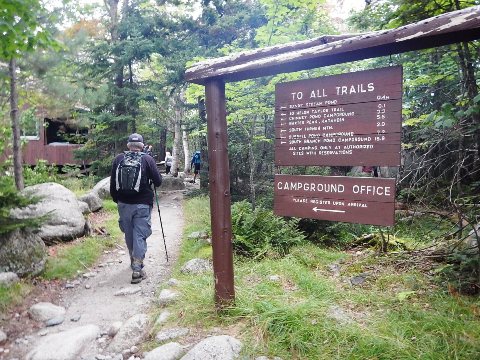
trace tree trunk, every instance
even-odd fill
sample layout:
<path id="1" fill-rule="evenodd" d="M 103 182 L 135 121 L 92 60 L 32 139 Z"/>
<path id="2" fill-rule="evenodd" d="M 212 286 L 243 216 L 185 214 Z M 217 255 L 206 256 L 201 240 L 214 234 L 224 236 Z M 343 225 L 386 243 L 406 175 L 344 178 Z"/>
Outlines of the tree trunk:
<path id="1" fill-rule="evenodd" d="M 185 174 L 188 173 L 190 166 L 190 152 L 188 140 L 187 131 L 186 131 L 184 126 L 182 126 L 182 138 L 184 157 L 184 168 L 183 170 Z"/>
<path id="2" fill-rule="evenodd" d="M 178 96 L 177 98 L 176 96 L 175 101 L 174 132 L 174 137 L 172 157 L 173 157 L 172 166 L 171 171 L 173 176 L 178 177 L 179 167 L 180 142 L 181 134 L 181 120 L 182 115 L 181 106 Z"/>
<path id="3" fill-rule="evenodd" d="M 253 116 L 253 119 L 251 124 L 250 133 L 250 137 L 248 146 L 249 152 L 249 160 L 250 172 L 249 176 L 250 188 L 250 200 L 254 210 L 256 206 L 256 202 L 255 179 L 255 172 L 256 168 L 255 161 L 255 155 L 253 147 L 253 143 L 255 135 L 256 117 L 257 116 Z"/>
<path id="4" fill-rule="evenodd" d="M 160 130 L 159 136 L 158 151 L 159 156 L 158 160 L 161 161 L 165 160 L 166 152 L 167 130 L 167 128 L 166 127 L 162 127 Z"/>
<path id="5" fill-rule="evenodd" d="M 16 72 L 16 59 L 12 58 L 9 63 L 10 91 L 10 110 L 11 122 L 13 137 L 13 152 L 14 174 L 16 188 L 20 191 L 24 189 L 23 169 L 21 147 L 21 136 L 19 120 L 18 105 L 17 79 Z"/>
<path id="6" fill-rule="evenodd" d="M 200 189 L 204 191 L 208 191 L 209 187 L 209 168 L 208 149 L 207 136 L 200 136 L 201 165 L 200 172 Z M 199 97 L 198 100 L 198 104 L 199 116 L 201 120 L 201 124 L 206 126 L 207 121 L 206 116 L 206 111 L 205 102 L 203 98 Z"/>

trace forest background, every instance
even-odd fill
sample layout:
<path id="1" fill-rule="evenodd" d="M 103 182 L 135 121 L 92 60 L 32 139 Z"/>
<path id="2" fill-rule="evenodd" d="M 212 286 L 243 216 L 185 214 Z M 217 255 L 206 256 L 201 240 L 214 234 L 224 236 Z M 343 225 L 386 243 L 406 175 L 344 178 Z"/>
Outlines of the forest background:
<path id="1" fill-rule="evenodd" d="M 0 152 L 8 148 L 13 149 L 13 156 L 1 163 L 1 232 L 26 225 L 7 221 L 9 209 L 23 203 L 18 191 L 39 180 L 34 171 L 21 164 L 21 148 L 26 136 L 37 134 L 44 117 L 73 121 L 78 131 L 65 140 L 85 144 L 75 155 L 90 164 L 90 175 L 99 178 L 108 175 L 112 158 L 124 149 L 128 134 L 139 131 L 152 146 L 158 162 L 162 160 L 166 151 L 172 152 L 174 174 L 188 172 L 192 151 L 202 150 L 202 189 L 208 189 L 208 161 L 203 87 L 185 83 L 182 77 L 188 65 L 200 60 L 268 46 L 344 32 L 363 32 L 397 27 L 448 12 L 478 5 L 480 1 L 468 0 L 405 1 L 401 0 L 365 1 L 357 12 L 352 12 L 346 22 L 332 20 L 332 4 L 316 0 L 265 0 L 235 1 L 210 0 L 194 1 L 106 0 L 102 3 L 87 3 L 65 0 L 54 3 L 34 0 L 0 0 L 1 15 L 0 30 L 5 36 L 0 40 Z M 274 165 L 274 87 L 278 82 L 343 73 L 393 65 L 403 65 L 404 74 L 402 166 L 397 170 L 397 202 L 416 210 L 413 214 L 430 214 L 429 228 L 439 228 L 438 224 L 447 221 L 450 226 L 440 234 L 425 231 L 427 240 L 409 248 L 448 262 L 448 271 L 453 271 L 456 287 L 463 292 L 474 294 L 479 292 L 480 274 L 478 235 L 478 213 L 480 186 L 480 97 L 478 93 L 479 43 L 475 41 L 357 62 L 227 84 L 228 142 L 232 201 L 247 200 L 252 208 L 272 209 Z M 384 231 L 393 235 L 396 230 L 331 223 L 304 219 L 295 224 L 313 243 L 343 247 L 366 231 L 376 233 L 381 243 L 380 250 L 387 251 Z M 283 172 L 298 174 L 348 174 L 351 168 L 290 167 Z M 80 176 L 80 168 L 64 167 L 64 172 Z M 438 242 L 443 250 L 438 256 Z"/>

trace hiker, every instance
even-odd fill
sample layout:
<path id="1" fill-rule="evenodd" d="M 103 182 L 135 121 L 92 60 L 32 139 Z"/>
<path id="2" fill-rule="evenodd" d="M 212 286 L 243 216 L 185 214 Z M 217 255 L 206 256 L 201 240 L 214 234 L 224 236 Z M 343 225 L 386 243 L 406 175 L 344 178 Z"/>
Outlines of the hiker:
<path id="1" fill-rule="evenodd" d="M 194 166 L 194 174 L 193 183 L 195 183 L 197 175 L 199 174 L 200 168 L 200 162 L 201 164 L 200 157 L 200 151 L 197 150 L 193 156 L 191 162 L 190 171 Z"/>
<path id="2" fill-rule="evenodd" d="M 145 145 L 144 150 L 143 148 L 143 152 L 144 152 L 149 155 L 153 157 L 153 150 L 152 145 Z"/>
<path id="3" fill-rule="evenodd" d="M 116 157 L 112 164 L 110 182 L 110 191 L 113 201 L 117 204 L 119 215 L 119 227 L 125 235 L 125 241 L 130 255 L 132 274 L 131 284 L 140 283 L 146 276 L 143 262 L 147 249 L 147 239 L 151 234 L 151 213 L 153 205 L 154 193 L 151 186 L 159 187 L 162 182 L 162 178 L 158 171 L 154 159 L 149 155 L 142 152 L 144 148 L 143 139 L 141 135 L 134 133 L 129 136 L 127 146 L 128 150 Z"/>
<path id="4" fill-rule="evenodd" d="M 165 174 L 169 174 L 170 172 L 171 167 L 173 162 L 173 158 L 170 152 L 167 151 L 166 153 L 165 160 Z"/>

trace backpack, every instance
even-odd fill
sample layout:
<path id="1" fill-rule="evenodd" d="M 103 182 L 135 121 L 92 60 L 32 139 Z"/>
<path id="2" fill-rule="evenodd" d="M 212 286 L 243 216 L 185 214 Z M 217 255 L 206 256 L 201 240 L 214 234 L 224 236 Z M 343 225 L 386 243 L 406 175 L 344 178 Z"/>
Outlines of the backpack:
<path id="1" fill-rule="evenodd" d="M 195 153 L 193 159 L 193 163 L 196 164 L 200 164 L 200 155 L 199 153 Z"/>
<path id="2" fill-rule="evenodd" d="M 139 193 L 141 184 L 145 183 L 144 177 L 142 177 L 142 156 L 146 154 L 140 152 L 129 151 L 125 153 L 124 158 L 120 162 L 116 170 L 116 190 L 120 193 L 128 195 L 131 195 Z"/>

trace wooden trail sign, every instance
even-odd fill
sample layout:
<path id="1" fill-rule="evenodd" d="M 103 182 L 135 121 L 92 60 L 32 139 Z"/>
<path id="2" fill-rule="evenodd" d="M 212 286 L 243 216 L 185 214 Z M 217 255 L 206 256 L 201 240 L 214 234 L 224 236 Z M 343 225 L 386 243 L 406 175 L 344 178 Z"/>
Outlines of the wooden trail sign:
<path id="1" fill-rule="evenodd" d="M 328 165 L 332 166 L 359 165 L 371 165 L 396 166 L 400 165 L 402 82 L 402 67 L 391 67 L 277 84 L 276 89 L 275 132 L 275 162 L 276 166 L 289 165 Z"/>
<path id="2" fill-rule="evenodd" d="M 333 176 L 275 175 L 274 208 L 275 214 L 282 216 L 292 216 L 306 218 L 387 226 L 394 226 L 394 215 L 395 179 L 391 178 L 349 177 Z"/>

